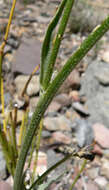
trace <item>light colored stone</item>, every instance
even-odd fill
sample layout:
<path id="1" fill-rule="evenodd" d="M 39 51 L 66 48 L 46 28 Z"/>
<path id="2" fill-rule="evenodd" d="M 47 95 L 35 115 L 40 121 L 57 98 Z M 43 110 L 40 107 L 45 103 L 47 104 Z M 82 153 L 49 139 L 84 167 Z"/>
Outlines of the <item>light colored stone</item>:
<path id="1" fill-rule="evenodd" d="M 12 176 L 9 176 L 6 180 L 7 183 L 10 184 L 11 188 L 13 185 L 13 181 L 14 183 L 13 178 Z"/>
<path id="2" fill-rule="evenodd" d="M 101 188 L 105 188 L 105 186 L 106 186 L 108 182 L 107 181 L 104 177 L 98 176 L 100 177 L 98 177 L 94 180 L 96 184 L 100 186 Z"/>
<path id="3" fill-rule="evenodd" d="M 39 151 L 38 156 L 37 166 L 35 175 L 37 178 L 38 174 L 39 176 L 43 174 L 47 169 L 47 155 L 43 152 Z M 31 174 L 33 172 L 35 161 L 36 155 L 35 151 L 33 154 L 33 157 L 30 167 Z M 26 168 L 27 170 L 28 162 L 26 162 L 25 166 L 25 170 Z"/>
<path id="4" fill-rule="evenodd" d="M 79 101 L 80 99 L 78 91 L 74 90 L 69 93 L 69 97 L 74 101 Z"/>
<path id="5" fill-rule="evenodd" d="M 109 161 L 107 159 L 103 158 L 102 157 L 101 163 L 102 161 L 102 165 L 100 174 L 104 176 L 109 180 Z"/>
<path id="6" fill-rule="evenodd" d="M 31 112 L 32 111 L 34 111 L 38 102 L 39 98 L 40 97 L 34 97 L 30 98 L 30 104 L 29 104 Z"/>
<path id="7" fill-rule="evenodd" d="M 44 152 L 40 152 L 39 150 L 38 157 L 37 169 L 37 173 L 39 176 L 43 174 L 47 169 L 47 156 Z"/>
<path id="8" fill-rule="evenodd" d="M 60 115 L 59 117 L 52 117 L 54 118 L 50 117 L 46 117 L 44 120 L 44 125 L 47 130 L 54 131 L 59 130 L 66 131 L 70 131 L 71 122 L 64 116 Z"/>
<path id="9" fill-rule="evenodd" d="M 57 142 L 65 143 L 66 144 L 70 144 L 71 142 L 71 141 L 70 137 L 67 136 L 61 132 L 57 131 L 57 132 L 52 133 L 52 138 Z"/>
<path id="10" fill-rule="evenodd" d="M 40 89 L 39 84 L 39 77 L 40 76 L 37 75 L 33 76 L 27 88 L 27 94 L 30 96 L 37 94 L 39 91 L 39 87 Z M 17 76 L 15 80 L 15 84 L 17 89 L 18 94 L 21 94 L 22 90 L 23 90 L 25 85 L 28 80 L 29 76 L 25 75 L 20 75 L 18 76 Z"/>
<path id="11" fill-rule="evenodd" d="M 92 181 L 88 181 L 88 183 L 86 185 L 87 190 L 99 190 L 98 186 L 94 183 Z"/>
<path id="12" fill-rule="evenodd" d="M 93 181 L 97 176 L 98 178 L 99 168 L 100 167 L 93 167 L 95 168 L 91 167 L 93 168 L 89 169 L 88 169 L 87 173 L 88 171 L 88 175 Z"/>
<path id="13" fill-rule="evenodd" d="M 6 173 L 6 161 L 5 161 L 3 153 L 0 151 L 0 179 L 2 179 L 6 178 L 7 174 Z M 0 190 L 1 190 L 1 189 L 0 188 Z"/>
<path id="14" fill-rule="evenodd" d="M 109 49 L 105 49 L 107 50 L 103 51 L 102 56 L 101 55 L 102 60 L 108 63 L 109 63 Z M 108 46 L 107 45 L 107 47 L 108 47 Z"/>

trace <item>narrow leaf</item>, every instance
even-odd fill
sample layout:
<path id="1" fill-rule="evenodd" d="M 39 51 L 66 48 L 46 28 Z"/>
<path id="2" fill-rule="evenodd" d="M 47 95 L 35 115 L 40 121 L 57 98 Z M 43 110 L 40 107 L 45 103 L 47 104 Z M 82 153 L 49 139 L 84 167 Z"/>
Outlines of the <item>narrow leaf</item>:
<path id="1" fill-rule="evenodd" d="M 46 67 L 47 62 L 46 60 L 48 55 L 48 58 L 51 53 L 50 49 L 51 51 L 51 49 L 53 37 L 53 33 L 55 28 L 58 23 L 59 20 L 61 16 L 65 5 L 67 1 L 68 0 L 62 0 L 62 1 L 57 11 L 57 12 L 52 20 L 49 25 L 47 31 L 45 35 L 45 38 L 42 46 L 41 57 L 41 66 L 40 81 L 41 85 L 43 80 L 44 80 L 44 75 L 43 77 Z"/>

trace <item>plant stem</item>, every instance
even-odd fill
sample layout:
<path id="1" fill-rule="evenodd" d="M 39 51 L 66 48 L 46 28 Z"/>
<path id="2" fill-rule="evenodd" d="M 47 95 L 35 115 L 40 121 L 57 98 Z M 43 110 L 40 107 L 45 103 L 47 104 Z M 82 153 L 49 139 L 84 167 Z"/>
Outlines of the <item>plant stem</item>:
<path id="1" fill-rule="evenodd" d="M 86 158 L 83 162 L 82 166 L 81 166 L 80 170 L 74 180 L 70 188 L 69 189 L 69 190 L 73 190 L 74 187 L 79 178 L 85 167 L 87 163 L 87 162 Z"/>
<path id="2" fill-rule="evenodd" d="M 32 117 L 31 122 L 29 126 L 26 134 L 24 140 L 23 144 L 21 148 L 21 151 L 17 165 L 16 170 L 14 181 L 14 190 L 19 190 L 19 187 L 21 179 L 23 174 L 23 170 L 26 158 L 29 148 L 31 145 L 32 139 L 36 130 L 36 135 L 37 133 L 39 128 L 39 124 L 42 117 L 48 106 L 52 100 L 56 93 L 59 88 L 74 68 L 82 59 L 87 53 L 102 36 L 108 31 L 109 27 L 109 16 L 108 16 L 101 25 L 96 28 L 88 37 L 89 38 L 85 39 L 81 45 L 77 50 L 68 60 L 62 69 L 58 74 L 54 80 L 52 81 L 47 89 L 47 90 L 40 98 L 34 113 Z"/>
<path id="3" fill-rule="evenodd" d="M 11 136 L 12 140 L 11 138 L 12 144 L 12 146 L 14 151 L 14 155 L 13 156 L 15 160 L 15 163 L 16 163 L 16 160 L 18 155 L 16 141 L 16 130 L 15 121 L 14 121 L 12 116 L 12 112 L 10 112 L 10 116 L 11 128 Z M 15 165 L 16 165 L 16 164 L 15 164 Z"/>
<path id="4" fill-rule="evenodd" d="M 16 0 L 13 0 L 12 6 L 9 17 L 8 24 L 6 30 L 5 37 L 4 35 L 4 40 L 1 46 L 1 50 L 3 51 L 6 44 L 6 40 L 7 41 L 10 28 L 11 22 L 12 22 L 12 18 L 13 16 L 16 3 Z"/>
<path id="5" fill-rule="evenodd" d="M 3 60 L 4 48 L 6 44 L 7 41 L 10 28 L 10 26 L 11 24 L 14 11 L 16 2 L 16 0 L 13 0 L 12 8 L 11 9 L 9 18 L 8 23 L 5 34 L 4 39 L 0 47 L 0 98 L 2 105 L 2 112 L 4 116 L 4 100 L 3 85 L 2 69 Z M 3 121 L 4 125 L 3 123 L 4 126 L 3 126 L 5 134 L 4 135 L 2 131 L 0 131 L 0 139 L 1 145 L 3 149 L 4 154 L 5 156 L 8 169 L 11 174 L 14 175 L 14 170 L 11 166 L 11 163 L 9 162 L 12 162 L 12 156 L 10 156 L 10 152 L 11 148 L 8 144 L 8 142 L 6 136 L 5 137 L 6 131 L 6 122 L 4 117 L 4 123 Z M 4 145 L 5 142 L 5 147 Z M 0 130 L 2 130 L 1 128 Z M 5 149 L 6 147 L 6 151 Z"/>
<path id="6" fill-rule="evenodd" d="M 43 119 L 41 119 L 40 124 L 40 125 L 37 138 L 36 143 L 36 154 L 34 162 L 33 166 L 34 165 L 32 176 L 32 183 L 34 181 L 36 169 L 37 167 L 38 156 L 40 145 L 41 137 L 43 125 Z"/>
<path id="7" fill-rule="evenodd" d="M 34 75 L 39 68 L 40 66 L 38 64 L 30 75 L 27 81 L 21 94 L 21 95 L 23 98 L 26 93 L 26 91 L 31 80 Z"/>
<path id="8" fill-rule="evenodd" d="M 45 174 L 43 174 L 33 183 L 29 189 L 30 190 L 34 187 L 36 186 L 34 185 L 39 185 L 46 177 L 49 173 L 55 169 L 60 165 L 66 161 L 73 156 L 72 155 L 72 154 L 65 156 L 64 158 L 59 161 L 54 165 L 49 168 L 46 172 L 43 173 Z"/>
<path id="9" fill-rule="evenodd" d="M 1 45 L 0 50 L 0 93 L 1 91 L 1 83 L 2 73 L 2 69 L 3 55 L 4 48 L 6 44 L 8 37 L 9 32 L 11 23 L 12 22 L 12 18 L 13 16 L 16 3 L 16 0 L 13 0 L 13 2 L 9 17 L 8 23 L 5 34 L 4 39 L 4 40 Z"/>
<path id="10" fill-rule="evenodd" d="M 1 78 L 1 101 L 2 109 L 3 123 L 3 129 L 6 135 L 7 132 L 6 123 L 5 113 L 4 108 L 4 89 L 3 82 L 3 78 Z"/>
<path id="11" fill-rule="evenodd" d="M 6 137 L 6 135 L 0 128 L 0 143 L 2 147 L 2 149 L 6 162 L 8 170 L 9 171 L 12 176 L 13 174 L 13 170 L 11 166 L 12 158 L 12 156 L 10 150 L 9 144 Z"/>

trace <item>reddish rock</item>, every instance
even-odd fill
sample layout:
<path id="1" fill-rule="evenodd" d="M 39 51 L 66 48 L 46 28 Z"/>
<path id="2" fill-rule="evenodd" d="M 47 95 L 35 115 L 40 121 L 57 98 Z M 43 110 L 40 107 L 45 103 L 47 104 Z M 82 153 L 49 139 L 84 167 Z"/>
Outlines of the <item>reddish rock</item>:
<path id="1" fill-rule="evenodd" d="M 78 89 L 80 86 L 80 77 L 79 73 L 76 69 L 74 70 L 73 70 L 66 80 L 68 81 L 69 86 L 70 86 L 74 89 Z"/>
<path id="2" fill-rule="evenodd" d="M 46 113 L 49 112 L 57 112 L 61 107 L 61 106 L 58 102 L 54 101 L 52 102 L 51 103 L 46 111 Z"/>
<path id="3" fill-rule="evenodd" d="M 95 137 L 95 141 L 102 147 L 105 148 L 109 148 L 109 129 L 108 129 L 103 125 L 99 123 L 95 123 L 93 126 L 94 133 Z"/>
<path id="4" fill-rule="evenodd" d="M 11 187 L 13 187 L 13 182 L 14 184 L 13 177 L 11 175 L 6 179 L 6 183 L 10 184 Z"/>
<path id="5" fill-rule="evenodd" d="M 52 135 L 53 139 L 57 142 L 65 143 L 66 144 L 70 144 L 71 143 L 71 139 L 67 136 L 61 132 L 54 132 Z"/>
<path id="6" fill-rule="evenodd" d="M 65 81 L 61 87 L 59 91 L 59 92 L 63 93 L 67 93 L 70 92 L 71 89 L 76 90 L 80 88 L 80 79 L 79 72 L 77 70 L 73 70 L 66 80 Z"/>
<path id="7" fill-rule="evenodd" d="M 72 100 L 71 102 L 71 99 L 67 94 L 63 93 L 58 95 L 54 98 L 54 102 L 55 101 L 61 105 L 63 108 L 63 106 L 67 106 L 71 104 Z"/>
<path id="8" fill-rule="evenodd" d="M 96 144 L 95 143 L 94 148 L 92 152 L 101 156 L 102 156 L 103 152 L 103 151 L 100 147 L 100 146 Z"/>
<path id="9" fill-rule="evenodd" d="M 12 190 L 12 188 L 7 182 L 1 181 L 0 182 L 0 190 Z"/>

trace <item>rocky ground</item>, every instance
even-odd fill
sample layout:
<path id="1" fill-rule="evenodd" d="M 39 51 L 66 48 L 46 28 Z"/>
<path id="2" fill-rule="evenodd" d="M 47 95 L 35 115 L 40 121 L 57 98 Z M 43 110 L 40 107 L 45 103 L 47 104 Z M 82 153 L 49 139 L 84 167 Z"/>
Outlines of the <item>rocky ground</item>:
<path id="1" fill-rule="evenodd" d="M 45 113 L 44 120 L 44 126 L 42 134 L 42 138 L 37 171 L 40 176 L 44 171 L 55 163 L 64 156 L 64 153 L 57 152 L 58 146 L 59 143 L 63 143 L 71 147 L 77 146 L 82 147 L 87 145 L 95 140 L 94 151 L 93 151 L 96 155 L 92 163 L 88 161 L 86 168 L 75 186 L 74 190 L 109 190 L 109 113 L 109 66 L 109 32 L 96 45 L 73 71 L 60 89 Z M 35 67 L 35 66 L 40 64 L 40 51 L 44 36 L 47 26 L 55 12 L 56 8 L 59 4 L 60 0 L 37 0 L 34 4 L 24 5 L 18 2 L 16 6 L 16 9 L 7 44 L 5 48 L 5 53 L 6 53 L 3 65 L 4 82 L 5 92 L 5 107 L 7 112 L 9 108 L 9 104 L 13 99 L 13 103 L 18 102 L 18 98 L 29 76 Z M 64 64 L 68 58 L 77 48 L 85 38 L 89 32 L 79 26 L 78 31 L 71 27 L 72 18 L 71 18 L 64 36 L 57 60 L 55 69 L 58 72 Z M 55 172 L 51 173 L 49 177 L 56 178 L 64 173 L 63 178 L 52 184 L 49 188 L 49 190 L 68 190 L 73 181 L 74 178 L 77 174 L 83 161 L 77 158 L 69 161 L 58 168 Z M 32 79 L 27 89 L 27 93 L 29 100 L 29 117 L 31 118 L 33 112 L 37 104 L 39 96 L 39 69 Z M 2 0 L 0 2 L 0 38 L 1 43 L 8 19 L 10 3 L 8 7 Z M 99 21 L 108 13 L 109 9 L 107 1 L 96 0 L 98 1 L 89 1 L 89 6 L 96 7 L 100 18 L 95 23 L 99 24 Z M 2 180 L 7 178 L 6 164 L 3 158 L 2 151 L 0 153 L 0 168 L 1 190 L 4 182 Z M 23 109 L 22 102 L 19 103 L 18 120 L 18 130 L 22 117 Z M 12 185 L 12 180 L 10 176 L 6 181 Z M 91 19 L 99 18 L 93 13 Z M 83 26 L 87 28 L 87 24 Z M 0 113 L 1 111 L 1 104 L 0 106 Z M 92 28 L 94 25 L 92 22 Z"/>

